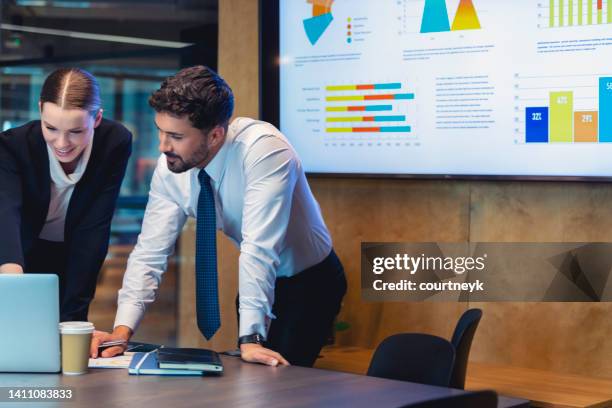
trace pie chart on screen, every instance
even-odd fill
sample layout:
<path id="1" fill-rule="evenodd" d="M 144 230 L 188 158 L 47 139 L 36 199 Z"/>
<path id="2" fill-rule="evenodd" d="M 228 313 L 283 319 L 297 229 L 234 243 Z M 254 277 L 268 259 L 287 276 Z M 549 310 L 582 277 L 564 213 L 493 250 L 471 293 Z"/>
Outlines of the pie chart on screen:
<path id="1" fill-rule="evenodd" d="M 304 28 L 308 39 L 312 45 L 315 45 L 319 40 L 333 20 L 333 17 L 331 13 L 331 6 L 334 0 L 307 0 L 308 3 L 312 4 L 312 17 L 303 20 Z"/>

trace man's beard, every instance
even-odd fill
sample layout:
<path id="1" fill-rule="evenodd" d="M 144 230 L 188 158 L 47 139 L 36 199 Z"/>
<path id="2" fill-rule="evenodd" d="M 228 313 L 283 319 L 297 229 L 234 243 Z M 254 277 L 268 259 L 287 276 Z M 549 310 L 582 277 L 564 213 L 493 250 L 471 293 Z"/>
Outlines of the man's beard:
<path id="1" fill-rule="evenodd" d="M 178 155 L 166 153 L 167 158 L 172 158 L 176 159 L 173 164 L 167 160 L 167 165 L 169 170 L 174 173 L 182 173 L 191 169 L 195 167 L 199 164 L 203 162 L 208 158 L 209 154 L 209 150 L 206 145 L 206 142 L 203 142 L 198 148 L 189 158 L 185 159 Z"/>

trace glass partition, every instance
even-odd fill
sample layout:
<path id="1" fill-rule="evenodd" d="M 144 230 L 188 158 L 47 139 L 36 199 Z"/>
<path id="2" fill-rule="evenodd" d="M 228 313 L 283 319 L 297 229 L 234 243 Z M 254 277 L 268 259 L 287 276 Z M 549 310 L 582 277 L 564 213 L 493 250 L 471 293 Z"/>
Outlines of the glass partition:
<path id="1" fill-rule="evenodd" d="M 49 73 L 60 66 L 77 66 L 87 70 L 94 74 L 100 83 L 104 117 L 119 121 L 133 133 L 133 150 L 122 186 L 117 210 L 113 222 L 111 244 L 134 243 L 139 232 L 151 178 L 159 155 L 157 131 L 154 122 L 154 111 L 148 106 L 148 99 L 151 93 L 158 88 L 163 80 L 180 69 L 180 58 L 178 54 L 165 57 L 158 67 L 150 63 L 156 60 L 138 58 L 128 61 L 108 61 L 61 64 L 50 64 L 35 66 L 0 67 L 0 128 L 4 130 L 24 124 L 30 121 L 39 119 L 38 104 L 40 91 L 44 80 Z M 146 69 L 142 65 L 150 65 Z"/>

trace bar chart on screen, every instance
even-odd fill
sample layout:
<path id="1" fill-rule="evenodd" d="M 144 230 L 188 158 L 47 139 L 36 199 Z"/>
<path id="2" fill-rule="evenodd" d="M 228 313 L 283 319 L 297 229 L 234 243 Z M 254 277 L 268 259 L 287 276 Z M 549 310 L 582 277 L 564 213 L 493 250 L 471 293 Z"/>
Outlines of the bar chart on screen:
<path id="1" fill-rule="evenodd" d="M 415 141 L 415 117 L 414 110 L 415 92 L 400 82 L 380 82 L 376 83 L 333 84 L 324 86 L 325 118 L 325 142 L 343 141 L 356 142 L 366 142 L 375 144 L 408 141 Z"/>
<path id="2" fill-rule="evenodd" d="M 517 143 L 581 144 L 586 143 L 612 143 L 612 73 L 585 75 L 581 74 L 562 76 L 515 76 L 515 134 Z"/>
<path id="3" fill-rule="evenodd" d="M 416 117 L 417 113 L 416 101 L 417 93 L 414 88 L 404 82 L 391 80 L 367 81 L 356 78 L 352 81 L 336 81 L 301 88 L 299 92 L 301 102 L 295 113 L 302 124 L 302 129 L 310 131 L 313 135 L 309 140 L 309 144 L 323 146 L 413 146 L 418 142 Z"/>
<path id="4" fill-rule="evenodd" d="M 568 28 L 612 24 L 612 0 L 543 0 L 537 3 L 538 23 L 538 28 Z"/>

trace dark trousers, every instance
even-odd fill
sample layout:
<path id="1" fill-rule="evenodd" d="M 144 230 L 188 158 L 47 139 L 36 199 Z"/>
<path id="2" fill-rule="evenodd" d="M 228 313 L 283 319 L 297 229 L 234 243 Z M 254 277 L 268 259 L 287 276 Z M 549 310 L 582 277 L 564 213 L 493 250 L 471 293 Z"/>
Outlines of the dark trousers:
<path id="1" fill-rule="evenodd" d="M 347 286 L 343 266 L 333 250 L 330 254 L 321 262 L 291 277 L 276 278 L 275 289 L 275 299 L 272 311 L 276 318 L 272 320 L 266 342 L 264 346 L 279 353 L 293 365 L 311 367 L 332 331 L 335 318 L 340 310 L 342 300 L 347 290 Z"/>

